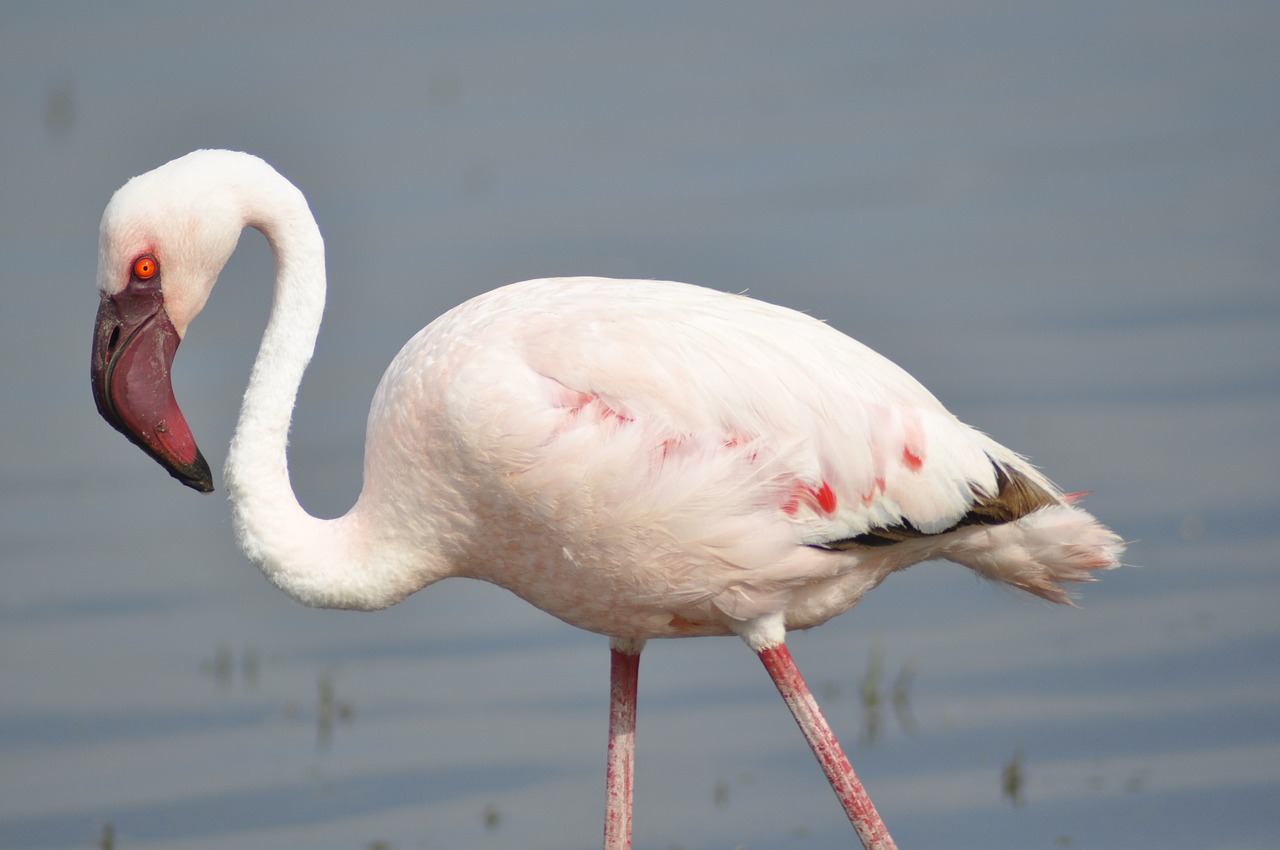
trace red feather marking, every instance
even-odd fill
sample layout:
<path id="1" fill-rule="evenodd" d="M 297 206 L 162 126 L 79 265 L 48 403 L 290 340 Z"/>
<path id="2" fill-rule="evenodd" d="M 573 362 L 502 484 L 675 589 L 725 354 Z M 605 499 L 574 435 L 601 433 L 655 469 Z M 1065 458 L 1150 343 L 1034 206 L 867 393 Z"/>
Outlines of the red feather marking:
<path id="1" fill-rule="evenodd" d="M 810 509 L 828 514 L 833 513 L 836 509 L 838 501 L 836 494 L 827 482 L 823 481 L 820 488 L 816 489 L 800 482 L 794 484 L 787 500 L 781 507 L 782 511 L 790 516 L 794 516 L 799 510 L 802 505 Z"/>
<path id="2" fill-rule="evenodd" d="M 721 446 L 729 451 L 747 443 L 751 442 L 750 438 L 740 435 L 735 434 L 722 441 Z M 753 450 L 746 456 L 749 463 L 755 463 L 758 458 L 758 451 Z"/>
<path id="3" fill-rule="evenodd" d="M 923 460 L 922 453 L 918 454 L 909 446 L 904 446 L 902 457 L 903 461 L 907 468 L 913 471 L 918 471 L 922 468 Z"/>
<path id="4" fill-rule="evenodd" d="M 581 392 L 577 392 L 573 394 L 572 401 L 567 407 L 570 414 L 575 415 L 581 412 L 582 409 L 588 405 L 594 400 L 594 396 L 590 394 Z"/>
<path id="5" fill-rule="evenodd" d="M 566 409 L 571 416 L 576 416 L 591 408 L 597 421 L 603 421 L 612 420 L 624 423 L 635 422 L 634 417 L 630 416 L 615 409 L 601 399 L 597 393 L 575 392 L 567 401 Z"/>
<path id="6" fill-rule="evenodd" d="M 599 416 L 600 420 L 613 420 L 624 423 L 634 422 L 634 417 L 627 415 L 616 410 L 597 397 L 596 402 L 599 407 Z"/>
<path id="7" fill-rule="evenodd" d="M 818 506 L 822 511 L 828 514 L 834 513 L 837 506 L 837 498 L 833 490 L 827 482 L 823 481 L 820 489 L 814 494 L 816 498 Z"/>

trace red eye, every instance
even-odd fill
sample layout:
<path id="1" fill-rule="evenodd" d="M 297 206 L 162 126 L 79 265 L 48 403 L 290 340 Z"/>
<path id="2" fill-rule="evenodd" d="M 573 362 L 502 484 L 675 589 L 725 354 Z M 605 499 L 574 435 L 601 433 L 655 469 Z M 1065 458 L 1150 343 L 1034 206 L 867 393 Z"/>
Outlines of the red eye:
<path id="1" fill-rule="evenodd" d="M 136 279 L 145 281 L 154 277 L 158 271 L 158 264 L 154 257 L 148 256 L 142 256 L 135 260 L 133 267 L 133 274 Z"/>

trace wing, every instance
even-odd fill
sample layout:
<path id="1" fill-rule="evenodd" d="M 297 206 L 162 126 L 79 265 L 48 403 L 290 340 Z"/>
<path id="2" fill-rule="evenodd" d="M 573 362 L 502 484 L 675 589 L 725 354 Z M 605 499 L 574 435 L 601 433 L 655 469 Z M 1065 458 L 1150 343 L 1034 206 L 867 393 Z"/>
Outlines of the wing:
<path id="1" fill-rule="evenodd" d="M 488 460 L 523 478 L 531 498 L 566 498 L 581 512 L 584 493 L 596 493 L 616 518 L 627 508 L 674 528 L 693 528 L 702 539 L 739 534 L 743 522 L 786 528 L 791 542 L 836 549 L 879 546 L 975 524 L 1002 523 L 1061 500 L 1057 490 L 1018 456 L 955 419 L 922 385 L 888 359 L 809 316 L 774 305 L 683 284 L 590 279 L 529 281 L 495 291 L 460 308 L 450 335 L 475 340 L 467 358 L 457 362 L 450 407 L 468 411 L 459 421 L 486 438 Z"/>

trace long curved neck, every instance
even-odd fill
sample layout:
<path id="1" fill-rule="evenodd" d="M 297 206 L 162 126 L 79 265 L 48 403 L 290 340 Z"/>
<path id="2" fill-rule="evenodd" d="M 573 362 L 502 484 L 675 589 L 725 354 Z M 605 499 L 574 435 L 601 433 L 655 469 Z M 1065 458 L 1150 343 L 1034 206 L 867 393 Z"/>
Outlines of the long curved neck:
<path id="1" fill-rule="evenodd" d="M 359 505 L 342 518 L 323 520 L 310 515 L 299 503 L 290 483 L 287 462 L 287 442 L 293 408 L 304 372 L 312 356 L 323 313 L 326 284 L 323 240 L 301 192 L 272 171 L 269 179 L 252 181 L 244 190 L 245 224 L 265 234 L 277 262 L 273 307 L 241 406 L 240 418 L 228 453 L 225 474 L 237 537 L 244 552 L 272 582 L 298 601 L 317 607 L 373 609 L 392 604 L 414 590 L 393 579 L 394 566 L 385 564 L 388 575 L 379 575 L 383 560 L 366 542 L 377 536 L 364 528 Z"/>

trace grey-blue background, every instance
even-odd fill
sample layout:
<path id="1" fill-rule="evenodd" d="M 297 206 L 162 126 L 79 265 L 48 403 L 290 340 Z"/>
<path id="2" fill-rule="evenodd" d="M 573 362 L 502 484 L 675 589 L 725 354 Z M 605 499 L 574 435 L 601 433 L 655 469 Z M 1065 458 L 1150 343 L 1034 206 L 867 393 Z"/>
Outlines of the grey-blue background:
<path id="1" fill-rule="evenodd" d="M 1269 1 L 845 3 L 725 3 L 3 3 L 0 15 L 0 848 L 98 847 L 109 823 L 117 848 L 587 848 L 600 845 L 607 667 L 604 640 L 564 626 L 492 586 L 448 581 L 378 616 L 304 610 L 268 586 L 234 549 L 225 500 L 186 492 L 95 416 L 87 380 L 98 218 L 111 192 L 127 178 L 196 147 L 234 147 L 263 155 L 306 191 L 327 238 L 332 285 L 327 322 L 298 409 L 291 457 L 301 501 L 318 514 L 342 512 L 358 492 L 363 418 L 379 374 L 404 339 L 452 304 L 504 282 L 556 273 L 664 277 L 749 293 L 817 314 L 904 364 L 964 418 L 1027 454 L 1132 542 L 1126 568 L 1085 589 L 1081 610 L 1059 609 L 981 585 L 959 567 L 927 564 L 890 580 L 853 612 L 791 643 L 902 848 L 1272 848 L 1280 839 L 1280 571 L 1276 570 L 1280 414 L 1280 6 Z M 756 659 L 733 639 L 652 644 L 642 668 L 636 834 L 637 848 L 827 847 L 851 844 L 853 835 Z M 179 355 L 175 388 L 207 456 L 218 470 L 269 301 L 270 258 L 261 237 L 248 235 Z M 877 664 L 884 686 L 878 735 L 858 691 Z M 1019 805 L 1002 792 L 1002 770 L 1020 767 Z M 900 679 L 907 701 L 894 712 L 888 691 Z"/>

